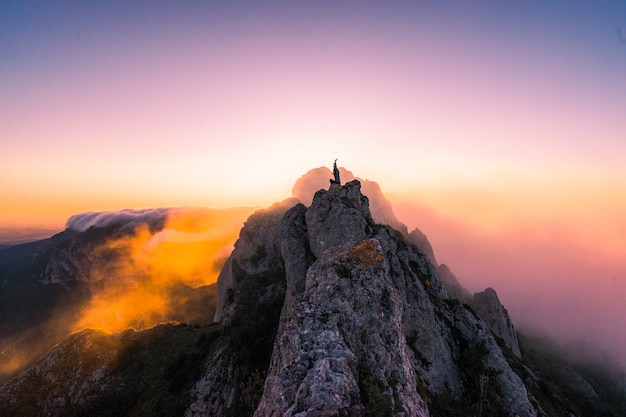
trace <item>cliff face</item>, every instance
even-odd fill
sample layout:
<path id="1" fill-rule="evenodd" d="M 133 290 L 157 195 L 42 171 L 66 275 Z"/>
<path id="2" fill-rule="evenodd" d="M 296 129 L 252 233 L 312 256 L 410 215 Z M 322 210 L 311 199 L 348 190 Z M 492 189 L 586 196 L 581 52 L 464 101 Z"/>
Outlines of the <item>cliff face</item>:
<path id="1" fill-rule="evenodd" d="M 517 336 L 508 312 L 500 302 L 495 290 L 491 288 L 488 288 L 483 291 L 474 294 L 472 304 L 479 317 L 487 324 L 494 335 L 502 339 L 505 344 L 517 357 L 521 357 L 521 353 Z"/>
<path id="2" fill-rule="evenodd" d="M 405 240 L 401 233 L 389 227 L 374 223 L 369 211 L 369 200 L 361 193 L 359 180 L 335 186 L 317 192 L 309 208 L 299 203 L 282 215 L 285 206 L 253 216 L 242 230 L 240 239 L 218 283 L 223 304 L 215 318 L 227 326 L 248 309 L 250 281 L 260 286 L 254 293 L 258 300 L 282 302 L 268 370 L 256 416 L 299 416 L 364 415 L 380 407 L 387 415 L 408 416 L 429 416 L 428 403 L 447 396 L 472 406 L 487 399 L 501 411 L 522 416 L 536 416 L 537 411 L 520 377 L 512 370 L 489 328 L 469 307 L 449 298 L 436 270 L 426 255 Z M 214 368 L 198 383 L 190 415 L 214 415 L 202 407 L 204 395 L 215 391 L 217 380 Z M 476 388 L 481 377 L 484 387 Z"/>
<path id="3" fill-rule="evenodd" d="M 353 173 L 343 168 L 339 168 L 342 182 L 346 184 L 356 179 L 361 183 L 362 193 L 368 197 L 369 201 L 369 210 L 374 221 L 380 224 L 386 224 L 401 232 L 406 236 L 408 232 L 406 225 L 399 221 L 393 211 L 391 204 L 384 196 L 378 183 L 377 182 L 355 177 Z M 325 167 L 311 169 L 300 178 L 299 178 L 294 185 L 292 192 L 293 197 L 297 199 L 307 207 L 311 205 L 315 194 L 318 190 L 328 188 L 329 180 L 333 173 Z"/>
<path id="4" fill-rule="evenodd" d="M 261 417 L 270 416 L 422 416 L 445 417 L 462 415 L 499 416 L 594 416 L 602 412 L 601 395 L 573 368 L 565 368 L 554 359 L 537 352 L 533 345 L 519 343 L 508 314 L 491 288 L 475 295 L 473 301 L 445 266 L 434 267 L 434 257 L 425 239 L 376 222 L 369 209 L 370 200 L 361 193 L 361 183 L 357 180 L 317 191 L 308 207 L 291 198 L 254 214 L 245 223 L 234 249 L 222 270 L 216 287 L 205 289 L 219 293 L 217 306 L 205 302 L 204 313 L 215 318 L 210 326 L 163 325 L 142 331 L 107 335 L 88 330 L 72 335 L 20 376 L 0 388 L 0 416 L 35 415 L 43 409 L 48 416 L 84 415 Z M 91 261 L 107 261 L 86 251 L 104 231 L 89 229 L 95 235 L 79 246 L 77 238 L 63 244 L 47 272 L 36 274 L 63 285 L 72 281 L 63 278 L 71 271 L 89 270 Z"/>
<path id="5" fill-rule="evenodd" d="M 457 278 L 454 274 L 446 264 L 439 264 L 437 267 L 437 271 L 447 291 L 450 298 L 456 299 L 462 302 L 471 303 L 472 299 L 472 294 L 460 284 Z"/>
<path id="6" fill-rule="evenodd" d="M 343 168 L 339 168 L 344 184 L 357 179 L 361 184 L 362 193 L 368 197 L 369 203 L 369 210 L 374 221 L 379 224 L 385 224 L 400 232 L 409 242 L 417 246 L 420 251 L 425 254 L 433 265 L 437 266 L 439 274 L 450 297 L 458 299 L 464 302 L 471 302 L 472 296 L 458 281 L 447 265 L 438 264 L 432 247 L 426 235 L 417 228 L 409 233 L 407 226 L 400 221 L 395 215 L 390 201 L 386 199 L 377 182 L 354 177 L 353 173 Z M 315 194 L 318 190 L 327 188 L 328 180 L 332 173 L 327 167 L 320 167 L 309 171 L 296 181 L 292 191 L 293 197 L 307 206 L 311 206 Z"/>
<path id="7" fill-rule="evenodd" d="M 335 246 L 311 266 L 306 276 L 305 288 L 298 296 L 298 303 L 283 312 L 262 399 L 254 416 L 339 415 L 363 415 L 368 407 L 383 407 L 400 415 L 421 416 L 429 415 L 426 406 L 417 391 L 415 374 L 411 365 L 410 352 L 403 335 L 401 316 L 402 305 L 389 276 L 389 266 L 385 260 L 382 247 L 376 239 L 367 239 L 358 243 Z"/>

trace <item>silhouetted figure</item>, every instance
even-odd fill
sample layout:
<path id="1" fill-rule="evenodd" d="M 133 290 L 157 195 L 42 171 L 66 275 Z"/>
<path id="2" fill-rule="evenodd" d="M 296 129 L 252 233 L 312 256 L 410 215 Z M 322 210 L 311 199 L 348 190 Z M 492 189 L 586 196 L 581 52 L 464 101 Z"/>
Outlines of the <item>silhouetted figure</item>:
<path id="1" fill-rule="evenodd" d="M 341 184 L 340 179 L 340 174 L 336 164 L 337 159 L 335 159 L 333 166 L 333 171 L 334 179 L 330 179 L 330 183 L 333 184 Z"/>

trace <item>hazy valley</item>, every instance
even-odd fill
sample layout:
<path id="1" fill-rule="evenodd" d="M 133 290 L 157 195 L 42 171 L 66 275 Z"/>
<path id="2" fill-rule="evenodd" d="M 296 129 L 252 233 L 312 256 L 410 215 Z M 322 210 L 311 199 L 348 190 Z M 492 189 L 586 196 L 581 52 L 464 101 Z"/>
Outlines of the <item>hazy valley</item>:
<path id="1" fill-rule="evenodd" d="M 49 238 L 0 248 L 0 350 L 2 356 L 0 406 L 1 415 L 30 415 L 40 409 L 51 415 L 175 415 L 198 416 L 343 415 L 624 416 L 626 407 L 626 380 L 616 358 L 581 356 L 542 336 L 520 333 L 497 296 L 498 284 L 472 295 L 445 264 L 437 264 L 436 250 L 418 229 L 410 231 L 398 219 L 376 183 L 364 179 L 354 183 L 352 173 L 342 170 L 344 186 L 328 186 L 329 170 L 321 168 L 309 172 L 294 185 L 293 197 L 264 210 L 179 208 L 79 214 L 69 220 L 67 229 Z"/>

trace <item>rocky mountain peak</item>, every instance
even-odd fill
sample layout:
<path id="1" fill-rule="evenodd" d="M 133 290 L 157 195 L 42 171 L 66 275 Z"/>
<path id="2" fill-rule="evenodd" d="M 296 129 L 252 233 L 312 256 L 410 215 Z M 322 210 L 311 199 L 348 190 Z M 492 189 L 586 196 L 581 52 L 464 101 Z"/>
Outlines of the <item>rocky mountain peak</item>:
<path id="1" fill-rule="evenodd" d="M 535 367 L 544 360 L 524 343 L 521 349 L 509 316 L 491 287 L 471 298 L 446 265 L 436 267 L 433 251 L 424 234 L 398 229 L 375 212 L 380 195 L 363 193 L 367 183 L 342 174 L 345 184 L 328 184 L 329 175 L 324 174 L 324 187 L 312 193 L 308 204 L 294 197 L 252 214 L 241 228 L 239 237 L 217 280 L 217 305 L 204 303 L 206 316 L 215 318 L 213 325 L 193 326 L 172 323 L 141 331 L 109 335 L 85 331 L 68 338 L 34 366 L 0 390 L 0 415 L 34 415 L 43 410 L 50 416 L 83 415 L 262 417 L 348 416 L 441 417 L 461 415 L 537 417 L 598 415 L 602 410 L 599 392 L 572 368 Z M 90 227 L 79 235 L 89 242 L 112 229 Z M 82 252 L 64 244 L 71 259 L 84 259 L 86 268 L 102 257 L 79 257 Z M 61 266 L 62 255 L 52 263 Z"/>
<path id="2" fill-rule="evenodd" d="M 356 179 L 361 184 L 361 193 L 367 197 L 369 210 L 374 223 L 388 225 L 402 234 L 408 242 L 413 244 L 428 257 L 429 261 L 439 270 L 439 274 L 450 297 L 466 302 L 470 302 L 472 296 L 458 281 L 447 265 L 438 265 L 432 246 L 424 233 L 417 228 L 409 233 L 406 225 L 401 222 L 395 215 L 390 201 L 386 199 L 378 183 L 366 179 L 358 178 L 350 171 L 340 166 L 341 178 L 350 183 Z M 330 189 L 325 191 L 332 172 L 325 167 L 311 169 L 295 182 L 292 192 L 293 196 L 306 206 L 311 206 L 317 192 L 331 192 L 335 191 L 342 192 L 343 187 L 337 184 L 331 184 Z"/>
<path id="3" fill-rule="evenodd" d="M 281 220 L 288 209 L 298 202 L 293 199 L 287 199 L 268 208 L 259 210 L 252 214 L 244 224 L 240 232 L 239 238 L 236 242 L 233 252 L 222 269 L 217 281 L 218 301 L 214 321 L 228 324 L 239 311 L 238 307 L 241 301 L 238 297 L 239 292 L 243 291 L 246 285 L 260 281 L 281 287 L 284 292 L 284 266 L 281 258 L 280 227 Z M 256 277 L 245 281 L 244 277 Z"/>
<path id="4" fill-rule="evenodd" d="M 220 303 L 215 319 L 228 326 L 245 326 L 269 311 L 276 311 L 275 335 L 262 392 L 255 416 L 304 416 L 367 415 L 380 408 L 384 415 L 407 416 L 429 416 L 428 402 L 443 396 L 466 401 L 476 395 L 474 381 L 491 374 L 487 396 L 501 409 L 526 417 L 538 415 L 522 381 L 509 365 L 490 330 L 467 305 L 448 299 L 447 291 L 429 257 L 405 239 L 404 235 L 391 227 L 375 223 L 369 211 L 369 199 L 362 194 L 360 181 L 354 180 L 343 185 L 333 184 L 329 188 L 317 191 L 309 207 L 290 201 L 253 215 L 242 229 L 239 240 L 219 279 Z M 195 399 L 187 415 L 228 415 L 222 402 L 211 393 L 225 391 L 219 376 L 225 372 L 233 376 L 233 360 L 223 356 L 199 381 L 193 394 Z M 472 371 L 465 370 L 463 363 L 472 362 Z M 229 397 L 240 395 L 230 390 Z"/>
<path id="5" fill-rule="evenodd" d="M 483 291 L 474 294 L 472 304 L 474 309 L 479 316 L 489 327 L 495 336 L 500 338 L 505 344 L 517 357 L 521 357 L 521 353 L 517 336 L 512 322 L 508 312 L 501 303 L 494 288 L 488 288 Z"/>
<path id="6" fill-rule="evenodd" d="M 348 184 L 354 180 L 358 180 L 363 194 L 368 197 L 369 207 L 372 217 L 376 223 L 387 224 L 398 230 L 406 236 L 408 235 L 407 227 L 395 216 L 390 202 L 384 196 L 378 183 L 362 178 L 358 178 L 350 171 L 340 166 L 339 170 L 344 184 Z M 311 205 L 315 194 L 318 190 L 326 188 L 332 172 L 326 167 L 315 168 L 310 170 L 297 180 L 291 194 L 307 207 Z M 336 188 L 340 190 L 342 187 L 335 184 L 335 188 L 331 185 L 329 192 Z"/>
<path id="7" fill-rule="evenodd" d="M 310 247 L 313 253 L 317 258 L 321 257 L 325 250 L 343 243 L 355 243 L 361 241 L 371 234 L 374 223 L 369 210 L 369 199 L 361 193 L 361 184 L 357 179 L 343 185 L 333 184 L 328 191 L 323 189 L 317 192 L 310 207 L 306 212 L 306 221 Z"/>

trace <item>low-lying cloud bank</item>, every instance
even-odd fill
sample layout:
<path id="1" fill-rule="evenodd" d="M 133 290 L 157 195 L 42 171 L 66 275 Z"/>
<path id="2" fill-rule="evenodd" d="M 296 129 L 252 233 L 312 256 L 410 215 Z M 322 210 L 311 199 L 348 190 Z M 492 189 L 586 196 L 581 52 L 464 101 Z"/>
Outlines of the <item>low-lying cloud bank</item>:
<path id="1" fill-rule="evenodd" d="M 155 208 L 153 209 L 147 209 L 139 210 L 127 209 L 116 211 L 94 212 L 87 212 L 71 216 L 67 221 L 66 228 L 78 232 L 82 232 L 92 227 L 102 228 L 115 227 L 120 227 L 127 231 L 133 230 L 140 224 L 144 224 L 157 229 L 162 228 L 169 213 L 173 209 L 167 208 Z"/>
<path id="2" fill-rule="evenodd" d="M 417 225 L 429 238 L 438 260 L 449 265 L 461 283 L 474 293 L 490 286 L 496 289 L 501 300 L 508 310 L 518 330 L 546 335 L 560 344 L 573 347 L 584 357 L 593 351 L 608 355 L 626 370 L 626 311 L 626 259 L 614 249 L 616 245 L 611 236 L 592 236 L 598 229 L 590 230 L 576 225 L 569 219 L 555 217 L 546 222 L 530 218 L 496 228 L 480 228 L 461 219 L 443 215 L 429 207 L 410 201 L 394 201 L 394 208 L 400 219 L 413 227 Z"/>
<path id="3" fill-rule="evenodd" d="M 67 223 L 67 228 L 73 231 L 59 237 L 71 240 L 55 248 L 44 272 L 43 282 L 68 284 L 67 288 L 79 288 L 73 294 L 69 294 L 48 312 L 47 320 L 14 334 L 0 337 L 0 384 L 73 332 L 89 328 L 116 334 L 129 328 L 146 329 L 163 322 L 178 321 L 193 324 L 207 324 L 212 322 L 217 292 L 210 287 L 216 280 L 227 257 L 232 251 L 234 243 L 244 222 L 255 208 L 214 209 L 191 207 L 81 213 L 71 217 Z M 90 228 L 97 228 L 96 233 L 89 233 Z"/>
<path id="4" fill-rule="evenodd" d="M 181 313 L 188 297 L 198 297 L 194 290 L 215 283 L 224 261 L 230 253 L 244 221 L 253 212 L 252 208 L 217 209 L 199 208 L 159 208 L 155 209 L 81 213 L 68 219 L 67 228 L 81 233 L 91 228 L 111 228 L 113 233 L 107 233 L 97 247 L 92 248 L 89 257 L 96 263 L 89 268 L 90 276 L 79 279 L 90 284 L 91 296 L 73 327 L 74 332 L 86 328 L 94 328 L 115 333 L 130 327 L 139 329 L 151 327 L 159 323 L 171 320 L 191 322 L 207 314 L 201 311 Z M 98 259 L 105 259 L 107 264 L 97 265 Z"/>

